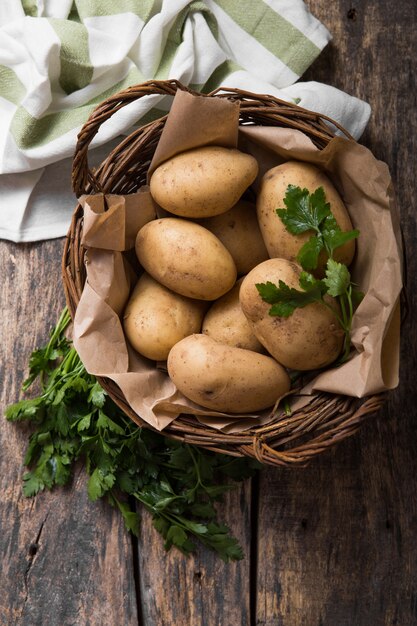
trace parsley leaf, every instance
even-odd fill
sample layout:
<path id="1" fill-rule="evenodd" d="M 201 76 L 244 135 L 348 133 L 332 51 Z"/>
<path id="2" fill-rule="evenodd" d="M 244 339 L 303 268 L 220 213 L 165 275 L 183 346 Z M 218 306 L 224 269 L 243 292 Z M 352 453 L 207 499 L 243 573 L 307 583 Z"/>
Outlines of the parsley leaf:
<path id="1" fill-rule="evenodd" d="M 312 194 L 306 188 L 302 189 L 293 185 L 288 185 L 284 199 L 285 208 L 278 208 L 276 212 L 290 234 L 298 235 L 309 231 L 313 231 L 311 236 L 298 252 L 297 259 L 304 270 L 310 271 L 317 268 L 320 252 L 324 249 L 331 259 L 333 256 L 334 250 L 360 235 L 358 230 L 342 231 L 337 223 L 335 218 L 331 211 L 330 205 L 326 200 L 325 193 L 323 187 L 318 187 Z"/>
<path id="2" fill-rule="evenodd" d="M 203 542 L 214 550 L 218 552 L 221 558 L 226 562 L 233 560 L 239 560 L 243 558 L 243 552 L 241 547 L 235 538 L 230 536 L 228 527 L 227 526 L 210 523 L 208 525 L 208 534 L 204 536 Z"/>
<path id="3" fill-rule="evenodd" d="M 87 490 L 90 500 L 94 501 L 103 496 L 106 492 L 112 488 L 115 482 L 115 475 L 109 472 L 108 473 L 97 467 L 95 468 L 88 481 Z"/>
<path id="4" fill-rule="evenodd" d="M 303 282 L 302 290 L 298 290 L 290 287 L 280 279 L 278 287 L 269 281 L 266 283 L 259 283 L 255 285 L 263 300 L 273 305 L 269 311 L 269 315 L 274 316 L 288 317 L 293 313 L 295 309 L 304 307 L 311 303 L 322 300 L 323 288 L 322 281 L 317 280 L 309 281 L 306 277 L 304 272 L 302 280 Z"/>
<path id="5" fill-rule="evenodd" d="M 302 189 L 293 185 L 288 185 L 284 201 L 287 209 L 277 209 L 277 213 L 290 233 L 295 235 L 303 233 L 309 230 L 314 230 L 318 232 L 320 225 L 327 216 L 330 215 L 330 205 L 326 203 L 324 191 L 322 187 L 318 187 L 312 195 L 306 188 Z"/>
<path id="6" fill-rule="evenodd" d="M 186 532 L 179 526 L 174 524 L 169 527 L 167 532 L 166 539 L 165 548 L 168 549 L 173 545 L 175 545 L 180 548 L 182 548 L 186 542 L 187 538 Z"/>
<path id="7" fill-rule="evenodd" d="M 350 274 L 346 265 L 337 262 L 330 258 L 327 263 L 326 272 L 326 277 L 323 281 L 327 288 L 327 293 L 332 297 L 340 296 L 346 293 L 350 283 Z"/>
<path id="8" fill-rule="evenodd" d="M 326 293 L 326 287 L 323 281 L 316 278 L 310 273 L 305 271 L 301 271 L 299 279 L 299 283 L 301 288 L 306 291 L 314 289 L 320 290 L 322 295 Z"/>
<path id="9" fill-rule="evenodd" d="M 322 239 L 314 235 L 302 246 L 297 255 L 297 260 L 300 264 L 305 270 L 313 270 L 317 268 L 319 255 L 323 248 L 323 243 Z"/>
<path id="10" fill-rule="evenodd" d="M 28 472 L 23 475 L 24 486 L 23 484 L 23 492 L 26 497 L 30 497 L 35 495 L 39 492 L 43 490 L 45 486 L 41 478 L 37 477 L 33 472 Z"/>
<path id="11" fill-rule="evenodd" d="M 92 387 L 90 391 L 88 399 L 90 400 L 95 407 L 101 408 L 104 406 L 106 395 L 106 393 L 102 387 L 101 387 L 97 381 Z"/>
<path id="12" fill-rule="evenodd" d="M 130 506 L 126 503 L 117 499 L 113 493 L 109 497 L 109 501 L 113 506 L 117 506 L 123 517 L 124 522 L 126 527 L 133 535 L 138 536 L 139 534 L 139 524 L 140 520 L 139 516 L 137 512 L 130 509 Z"/>
<path id="13" fill-rule="evenodd" d="M 42 397 L 32 399 L 22 400 L 6 408 L 5 414 L 6 418 L 10 421 L 19 421 L 25 419 L 31 420 L 35 420 L 39 415 L 42 411 Z"/>
<path id="14" fill-rule="evenodd" d="M 321 230 L 323 239 L 324 245 L 330 257 L 333 257 L 334 250 L 351 240 L 356 238 L 360 235 L 359 230 L 355 229 L 350 231 L 341 231 L 333 215 L 331 213 L 326 219 Z"/>

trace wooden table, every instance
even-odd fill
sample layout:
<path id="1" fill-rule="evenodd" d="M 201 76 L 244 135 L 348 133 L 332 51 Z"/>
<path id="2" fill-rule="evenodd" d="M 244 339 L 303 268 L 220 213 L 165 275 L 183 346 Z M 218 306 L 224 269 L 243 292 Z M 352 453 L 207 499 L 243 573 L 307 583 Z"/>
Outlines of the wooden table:
<path id="1" fill-rule="evenodd" d="M 411 626 L 417 624 L 417 554 L 416 351 L 417 235 L 416 231 L 417 105 L 417 5 L 415 0 L 365 0 L 353 2 L 345 0 L 309 0 L 310 9 L 334 33 L 333 41 L 309 71 L 306 78 L 327 82 L 369 101 L 374 112 L 362 141 L 389 164 L 396 185 L 408 258 L 408 293 L 410 313 L 404 326 L 401 359 L 401 383 L 380 415 L 366 424 L 358 435 L 313 461 L 307 469 L 268 469 L 226 497 L 219 513 L 240 539 L 247 555 L 242 562 L 226 565 L 204 549 L 188 559 L 173 549 L 167 556 L 147 514 L 143 514 L 140 541 L 133 540 L 125 531 L 119 515 L 102 503 L 91 504 L 87 499 L 84 468 L 78 467 L 72 486 L 28 500 L 21 495 L 22 458 L 28 436 L 24 429 L 2 421 L 0 425 L 0 530 L 0 626 L 153 626 L 272 625 L 299 626 Z M 64 303 L 59 264 L 63 241 L 58 240 L 30 245 L 1 244 L 2 298 L 0 374 L 3 406 L 17 400 L 31 350 L 45 340 Z"/>

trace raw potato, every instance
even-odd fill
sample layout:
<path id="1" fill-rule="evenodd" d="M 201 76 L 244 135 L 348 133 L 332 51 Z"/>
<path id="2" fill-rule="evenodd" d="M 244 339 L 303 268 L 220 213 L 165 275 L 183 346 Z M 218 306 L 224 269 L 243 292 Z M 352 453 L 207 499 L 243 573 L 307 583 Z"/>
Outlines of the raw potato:
<path id="1" fill-rule="evenodd" d="M 312 303 L 303 308 L 298 308 L 287 318 L 269 315 L 270 304 L 263 301 L 256 288 L 255 284 L 270 281 L 277 285 L 280 279 L 290 287 L 300 289 L 299 278 L 301 267 L 295 263 L 284 259 L 275 258 L 262 263 L 255 268 L 244 278 L 240 291 L 240 300 L 243 312 L 250 322 L 257 338 L 277 361 L 286 367 L 298 370 L 309 370 L 323 367 L 333 362 L 341 351 L 344 334 L 333 312 L 321 303 Z M 339 313 L 337 303 L 332 297 L 326 296 L 327 300 Z"/>
<path id="2" fill-rule="evenodd" d="M 169 375 L 177 387 L 187 398 L 204 407 L 223 412 L 237 413 L 256 412 L 272 406 L 278 398 L 290 390 L 290 380 L 286 370 L 270 357 L 247 350 L 223 345 L 202 334 L 194 334 L 177 343 L 170 352 L 167 365 Z"/>
<path id="3" fill-rule="evenodd" d="M 241 308 L 239 300 L 239 291 L 243 279 L 240 279 L 231 290 L 215 302 L 208 311 L 203 321 L 202 329 L 202 333 L 219 342 L 227 345 L 257 352 L 264 352 L 264 348 L 257 339 L 253 332 L 251 327 Z"/>
<path id="4" fill-rule="evenodd" d="M 125 333 L 132 346 L 145 357 L 156 360 L 166 360 L 169 352 L 173 345 L 185 337 L 189 335 L 200 331 L 206 304 L 200 301 L 192 300 L 171 291 L 158 283 L 145 272 L 140 278 L 129 300 L 124 313 L 123 322 Z"/>
<path id="5" fill-rule="evenodd" d="M 150 181 L 150 190 L 153 197 L 160 206 L 173 214 L 185 217 L 207 217 L 220 214 L 228 210 L 237 202 L 244 192 L 255 179 L 258 172 L 258 165 L 255 158 L 236 149 L 213 146 L 205 146 L 179 154 L 166 161 L 155 170 Z"/>
<path id="6" fill-rule="evenodd" d="M 177 218 L 163 218 L 149 222 L 138 233 L 135 246 L 138 259 L 145 270 L 156 280 L 173 291 L 190 298 L 205 300 L 215 300 L 231 289 L 236 280 L 236 268 L 232 257 L 220 241 L 210 231 L 195 223 Z"/>
<path id="7" fill-rule="evenodd" d="M 259 226 L 256 211 L 256 206 L 250 202 L 241 200 L 228 211 L 220 215 L 202 220 L 199 223 L 216 235 L 232 255 L 236 265 L 238 275 L 247 274 L 250 270 L 261 262 L 269 258 L 268 252 L 265 246 Z"/>
<path id="8" fill-rule="evenodd" d="M 330 208 L 342 232 L 352 230 L 352 224 L 345 206 L 339 194 L 327 176 L 318 168 L 310 164 L 294 161 L 290 161 L 269 170 L 263 177 L 257 199 L 257 212 L 260 229 L 270 257 L 283 258 L 295 261 L 300 249 L 313 233 L 313 231 L 308 231 L 299 235 L 294 235 L 288 232 L 285 226 L 276 213 L 276 208 L 285 208 L 284 199 L 288 185 L 293 185 L 308 189 L 311 193 L 321 186 L 325 190 L 326 201 L 330 203 Z M 355 241 L 353 239 L 334 251 L 334 259 L 349 266 L 352 261 L 355 251 Z M 327 256 L 323 251 L 319 257 L 317 274 L 322 276 L 327 260 Z"/>

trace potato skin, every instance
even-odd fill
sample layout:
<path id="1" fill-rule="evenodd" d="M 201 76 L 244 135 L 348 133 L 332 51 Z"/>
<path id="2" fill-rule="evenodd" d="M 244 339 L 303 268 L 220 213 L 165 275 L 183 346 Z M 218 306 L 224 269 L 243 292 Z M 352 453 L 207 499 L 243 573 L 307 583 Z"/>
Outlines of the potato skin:
<path id="1" fill-rule="evenodd" d="M 226 212 L 216 216 L 202 220 L 199 223 L 216 235 L 223 244 L 230 252 L 235 262 L 238 275 L 246 274 L 254 267 L 270 257 L 264 243 L 257 219 L 256 206 L 251 202 L 240 200 L 230 209 Z"/>
<path id="2" fill-rule="evenodd" d="M 202 326 L 202 333 L 223 344 L 257 352 L 264 352 L 264 348 L 254 334 L 252 328 L 242 310 L 239 299 L 239 291 L 243 279 L 240 279 L 231 290 L 219 299 L 215 301 L 205 315 Z"/>
<path id="3" fill-rule="evenodd" d="M 256 412 L 272 406 L 278 398 L 290 390 L 290 380 L 285 369 L 270 357 L 250 351 L 223 345 L 202 334 L 194 334 L 177 343 L 169 353 L 167 365 L 169 375 L 177 387 L 187 398 L 206 408 L 223 412 L 238 413 Z"/>
<path id="4" fill-rule="evenodd" d="M 343 332 L 334 314 L 323 303 L 312 303 L 303 308 L 298 308 L 287 318 L 269 315 L 270 304 L 263 301 L 256 288 L 255 284 L 270 281 L 277 285 L 280 279 L 290 287 L 299 289 L 299 276 L 302 269 L 296 263 L 283 259 L 274 258 L 262 263 L 255 268 L 244 278 L 240 291 L 240 302 L 244 313 L 250 322 L 257 338 L 277 361 L 286 367 L 298 370 L 310 370 L 323 367 L 333 362 L 340 353 L 343 342 Z M 337 310 L 338 306 L 333 298 L 325 296 L 329 303 Z"/>
<path id="5" fill-rule="evenodd" d="M 326 199 L 337 222 L 342 231 L 347 231 L 353 228 L 348 212 L 339 194 L 327 176 L 318 168 L 310 164 L 294 161 L 289 161 L 267 171 L 262 180 L 257 199 L 257 212 L 260 229 L 270 258 L 283 258 L 294 261 L 300 249 L 314 233 L 310 231 L 297 235 L 290 234 L 281 220 L 276 213 L 276 208 L 285 208 L 284 199 L 287 188 L 289 184 L 309 189 L 310 193 L 322 186 L 325 192 Z M 353 239 L 334 251 L 335 260 L 348 265 L 352 262 L 355 251 L 355 241 Z M 328 256 L 323 251 L 319 258 L 317 274 L 323 275 Z"/>
<path id="6" fill-rule="evenodd" d="M 215 146 L 206 146 L 187 151 L 177 155 L 163 163 L 155 170 L 151 177 L 150 186 L 151 195 L 161 207 L 174 214 L 184 217 L 207 217 L 220 214 L 228 210 L 237 202 L 244 192 L 255 179 L 258 172 L 258 165 L 255 158 L 238 150 Z"/>
<path id="7" fill-rule="evenodd" d="M 137 256 L 144 269 L 156 280 L 173 291 L 190 298 L 205 300 L 215 300 L 231 289 L 236 280 L 236 268 L 232 257 L 220 241 L 211 232 L 199 225 L 189 221 L 178 218 L 163 218 L 149 222 L 138 233 L 135 247 Z"/>
<path id="8" fill-rule="evenodd" d="M 185 337 L 200 330 L 206 303 L 184 297 L 169 290 L 157 282 L 145 272 L 140 278 L 131 295 L 124 312 L 123 323 L 126 336 L 133 347 L 145 357 L 155 360 L 166 360 L 173 345 Z"/>

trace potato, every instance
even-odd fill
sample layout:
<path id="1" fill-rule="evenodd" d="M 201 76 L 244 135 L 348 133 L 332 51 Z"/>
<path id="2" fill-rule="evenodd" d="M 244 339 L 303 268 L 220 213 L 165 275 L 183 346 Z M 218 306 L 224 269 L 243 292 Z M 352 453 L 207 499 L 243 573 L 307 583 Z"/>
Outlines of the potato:
<path id="1" fill-rule="evenodd" d="M 205 315 L 202 326 L 202 333 L 221 343 L 231 346 L 259 352 L 263 352 L 264 348 L 256 338 L 249 323 L 242 310 L 239 300 L 239 290 L 243 279 L 240 279 L 232 289 L 214 303 Z"/>
<path id="2" fill-rule="evenodd" d="M 187 398 L 204 407 L 223 412 L 238 413 L 255 412 L 272 406 L 279 397 L 290 390 L 290 380 L 286 370 L 270 357 L 247 350 L 223 345 L 203 334 L 194 334 L 182 340 L 173 347 L 169 354 L 167 363 L 169 375 L 177 387 Z"/>
<path id="3" fill-rule="evenodd" d="M 348 231 L 352 229 L 352 224 L 345 206 L 339 194 L 327 176 L 318 168 L 310 164 L 294 161 L 289 161 L 266 172 L 262 180 L 257 199 L 257 212 L 260 229 L 270 257 L 274 257 L 295 260 L 300 249 L 307 240 L 314 234 L 311 230 L 299 235 L 294 235 L 288 232 L 285 226 L 276 213 L 276 208 L 285 208 L 284 199 L 288 185 L 293 185 L 305 188 L 312 192 L 321 186 L 325 190 L 326 199 L 337 222 L 342 231 Z M 349 266 L 353 259 L 355 251 L 355 242 L 353 239 L 334 251 L 334 259 Z M 323 275 L 328 256 L 323 251 L 319 257 L 317 275 Z"/>
<path id="4" fill-rule="evenodd" d="M 344 334 L 334 313 L 322 303 L 316 302 L 295 310 L 288 318 L 269 315 L 270 304 L 263 301 L 256 288 L 256 284 L 270 281 L 276 285 L 281 280 L 290 287 L 300 289 L 299 284 L 300 266 L 288 260 L 275 258 L 261 263 L 244 278 L 240 290 L 240 301 L 242 309 L 252 326 L 254 333 L 260 342 L 277 361 L 286 367 L 298 370 L 309 370 L 323 367 L 333 362 L 341 352 Z M 327 302 L 339 313 L 337 302 L 331 296 L 326 296 Z"/>
<path id="5" fill-rule="evenodd" d="M 125 310 L 123 318 L 123 324 L 126 336 L 133 347 L 146 358 L 157 360 L 166 360 L 171 347 L 186 336 L 200 331 L 206 303 L 196 300 L 192 300 L 171 291 L 157 282 L 145 272 L 140 278 L 132 293 Z"/>
<path id="6" fill-rule="evenodd" d="M 154 172 L 151 177 L 150 186 L 151 195 L 160 206 L 173 214 L 185 217 L 207 217 L 220 214 L 228 210 L 237 202 L 244 192 L 255 179 L 258 172 L 258 165 L 255 158 L 236 149 L 213 146 L 206 146 L 193 149 L 177 155 L 163 163 Z"/>
<path id="7" fill-rule="evenodd" d="M 254 204 L 246 201 L 240 200 L 228 211 L 220 215 L 202 220 L 199 223 L 216 235 L 231 254 L 236 264 L 238 275 L 246 274 L 254 267 L 261 262 L 269 258 L 268 252 L 265 246 L 260 230 L 257 219 L 256 208 Z"/>
<path id="8" fill-rule="evenodd" d="M 138 259 L 145 270 L 156 280 L 173 291 L 187 297 L 205 300 L 215 300 L 231 289 L 236 280 L 236 268 L 232 257 L 217 237 L 200 225 L 177 218 L 162 218 L 150 222 L 140 229 L 137 236 L 135 246 Z"/>

